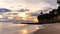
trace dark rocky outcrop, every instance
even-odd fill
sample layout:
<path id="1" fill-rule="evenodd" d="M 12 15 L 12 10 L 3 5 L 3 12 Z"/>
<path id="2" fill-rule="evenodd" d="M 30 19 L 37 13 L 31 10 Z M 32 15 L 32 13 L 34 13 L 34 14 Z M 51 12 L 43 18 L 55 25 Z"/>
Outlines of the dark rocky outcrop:
<path id="1" fill-rule="evenodd" d="M 49 15 L 48 13 L 40 15 L 37 17 L 39 23 L 48 23 L 52 22 L 50 23 L 57 21 L 59 19 L 57 19 L 60 15 L 60 7 L 59 5 L 58 9 L 53 9 L 53 10 L 49 12 Z"/>

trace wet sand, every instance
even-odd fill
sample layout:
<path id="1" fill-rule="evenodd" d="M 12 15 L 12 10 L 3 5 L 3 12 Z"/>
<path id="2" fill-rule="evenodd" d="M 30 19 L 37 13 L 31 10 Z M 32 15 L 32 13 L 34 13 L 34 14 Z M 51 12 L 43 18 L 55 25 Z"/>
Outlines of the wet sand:
<path id="1" fill-rule="evenodd" d="M 46 25 L 45 28 L 36 30 L 36 31 L 31 34 L 60 34 L 60 23 L 56 23 L 51 25 Z"/>

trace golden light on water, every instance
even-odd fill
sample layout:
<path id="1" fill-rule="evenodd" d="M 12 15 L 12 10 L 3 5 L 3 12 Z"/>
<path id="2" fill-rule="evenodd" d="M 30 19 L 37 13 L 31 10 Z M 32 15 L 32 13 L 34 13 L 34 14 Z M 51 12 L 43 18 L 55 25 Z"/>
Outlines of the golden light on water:
<path id="1" fill-rule="evenodd" d="M 34 21 L 34 22 L 38 22 L 37 18 L 35 16 Z"/>
<path id="2" fill-rule="evenodd" d="M 26 19 L 28 20 L 32 20 L 34 22 L 38 22 L 37 17 L 33 16 L 30 15 L 32 14 L 25 14 L 27 15 Z"/>

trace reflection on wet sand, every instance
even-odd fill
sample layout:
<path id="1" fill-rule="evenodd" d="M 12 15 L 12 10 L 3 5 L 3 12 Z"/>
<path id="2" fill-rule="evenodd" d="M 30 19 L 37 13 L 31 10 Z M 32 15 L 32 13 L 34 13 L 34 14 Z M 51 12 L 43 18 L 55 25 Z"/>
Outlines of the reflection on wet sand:
<path id="1" fill-rule="evenodd" d="M 21 34 L 28 34 L 28 30 L 26 29 L 21 30 L 23 31 L 19 30 L 18 33 Z"/>
<path id="2" fill-rule="evenodd" d="M 21 24 L 16 24 L 8 23 L 4 23 L 0 22 L 0 34 L 30 34 L 35 31 L 38 30 L 40 25 L 33 25 Z"/>

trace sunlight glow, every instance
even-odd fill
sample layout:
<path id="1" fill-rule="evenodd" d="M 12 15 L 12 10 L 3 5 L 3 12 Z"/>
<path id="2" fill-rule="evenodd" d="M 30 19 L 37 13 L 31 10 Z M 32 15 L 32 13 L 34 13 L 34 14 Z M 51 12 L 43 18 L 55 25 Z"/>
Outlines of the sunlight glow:
<path id="1" fill-rule="evenodd" d="M 26 13 L 25 12 L 21 12 L 23 13 L 18 14 L 18 16 L 23 18 L 26 17 Z"/>
<path id="2" fill-rule="evenodd" d="M 2 16 L 4 15 L 0 15 L 0 18 L 4 17 Z"/>

